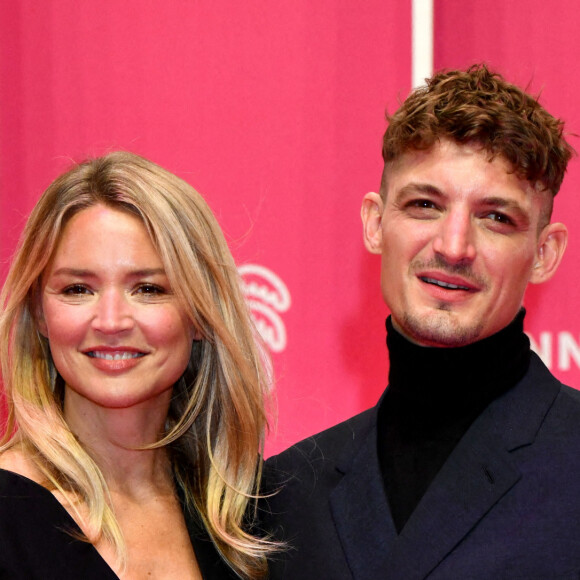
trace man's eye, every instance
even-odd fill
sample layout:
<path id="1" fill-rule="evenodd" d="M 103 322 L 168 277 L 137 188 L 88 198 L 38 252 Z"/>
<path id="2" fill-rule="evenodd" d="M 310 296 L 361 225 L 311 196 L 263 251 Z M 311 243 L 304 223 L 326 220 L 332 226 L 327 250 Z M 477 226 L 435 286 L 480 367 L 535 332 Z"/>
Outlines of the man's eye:
<path id="1" fill-rule="evenodd" d="M 498 212 L 491 212 L 487 214 L 488 218 L 496 222 L 508 225 L 513 225 L 514 222 L 506 215 L 502 213 Z"/>
<path id="2" fill-rule="evenodd" d="M 433 209 L 437 207 L 432 201 L 424 199 L 420 199 L 416 200 L 413 200 L 409 205 L 413 207 L 424 208 L 429 209 Z"/>
<path id="3" fill-rule="evenodd" d="M 81 284 L 74 284 L 66 287 L 62 292 L 65 295 L 75 296 L 76 295 L 81 295 L 90 293 L 87 287 Z"/>
<path id="4" fill-rule="evenodd" d="M 410 219 L 427 220 L 436 219 L 439 215 L 442 209 L 438 204 L 429 199 L 420 198 L 416 199 L 412 199 L 403 205 L 403 210 Z"/>

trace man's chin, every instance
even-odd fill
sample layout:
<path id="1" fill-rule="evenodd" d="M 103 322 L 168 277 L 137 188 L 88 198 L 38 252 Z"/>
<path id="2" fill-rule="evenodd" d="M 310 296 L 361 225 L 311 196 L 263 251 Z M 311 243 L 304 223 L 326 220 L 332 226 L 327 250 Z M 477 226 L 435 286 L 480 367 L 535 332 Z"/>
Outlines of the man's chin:
<path id="1" fill-rule="evenodd" d="M 450 348 L 464 346 L 479 340 L 483 327 L 483 323 L 473 324 L 466 324 L 459 320 L 449 312 L 439 311 L 425 316 L 418 316 L 405 313 L 401 324 L 396 325 L 405 336 L 414 343 L 424 346 Z"/>

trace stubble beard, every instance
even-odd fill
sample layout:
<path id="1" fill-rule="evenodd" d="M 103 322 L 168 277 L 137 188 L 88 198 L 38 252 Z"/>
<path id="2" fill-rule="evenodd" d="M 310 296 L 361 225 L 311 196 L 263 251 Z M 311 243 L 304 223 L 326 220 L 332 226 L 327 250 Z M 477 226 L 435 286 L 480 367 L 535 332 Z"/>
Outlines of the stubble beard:
<path id="1" fill-rule="evenodd" d="M 442 347 L 458 347 L 470 344 L 478 340 L 484 328 L 483 320 L 472 324 L 461 324 L 454 316 L 448 304 L 440 304 L 434 312 L 426 316 L 417 316 L 405 311 L 401 324 L 403 333 L 414 342 L 427 346 Z"/>

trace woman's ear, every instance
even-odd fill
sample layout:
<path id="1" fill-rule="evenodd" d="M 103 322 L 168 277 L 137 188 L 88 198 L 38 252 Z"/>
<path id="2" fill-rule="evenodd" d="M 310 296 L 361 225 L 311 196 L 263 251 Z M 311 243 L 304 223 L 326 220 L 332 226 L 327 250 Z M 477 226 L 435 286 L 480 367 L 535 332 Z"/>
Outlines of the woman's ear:
<path id="1" fill-rule="evenodd" d="M 41 291 L 37 290 L 34 294 L 34 311 L 33 313 L 34 321 L 40 334 L 46 338 L 48 338 L 48 331 L 43 311 L 42 304 Z"/>
<path id="2" fill-rule="evenodd" d="M 35 319 L 38 330 L 43 337 L 48 338 L 48 332 L 46 324 L 44 318 L 41 313 L 36 315 Z"/>
<path id="3" fill-rule="evenodd" d="M 536 257 L 529 282 L 536 284 L 542 283 L 550 279 L 556 272 L 562 259 L 567 244 L 568 236 L 567 228 L 561 223 L 549 223 L 542 231 L 538 239 L 538 244 L 536 252 Z"/>
<path id="4" fill-rule="evenodd" d="M 361 216 L 363 224 L 363 236 L 365 245 L 368 251 L 375 254 L 382 254 L 382 229 L 381 225 L 384 206 L 383 201 L 379 194 L 371 192 L 364 195 L 361 211 Z"/>

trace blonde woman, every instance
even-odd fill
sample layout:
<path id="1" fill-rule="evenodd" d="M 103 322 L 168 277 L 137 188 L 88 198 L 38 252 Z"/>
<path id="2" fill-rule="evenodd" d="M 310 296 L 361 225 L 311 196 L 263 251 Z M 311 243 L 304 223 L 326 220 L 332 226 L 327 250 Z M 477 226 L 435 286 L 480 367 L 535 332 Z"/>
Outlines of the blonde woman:
<path id="1" fill-rule="evenodd" d="M 253 327 L 240 290 L 237 271 L 218 224 L 201 196 L 188 184 L 162 168 L 134 154 L 119 152 L 76 165 L 49 186 L 30 216 L 1 295 L 0 338 L 2 377 L 9 414 L 0 449 L 0 577 L 56 579 L 120 578 L 131 579 L 263 578 L 266 574 L 266 557 L 274 546 L 253 534 L 254 502 L 258 489 L 265 419 L 264 400 L 267 384 Z"/>

